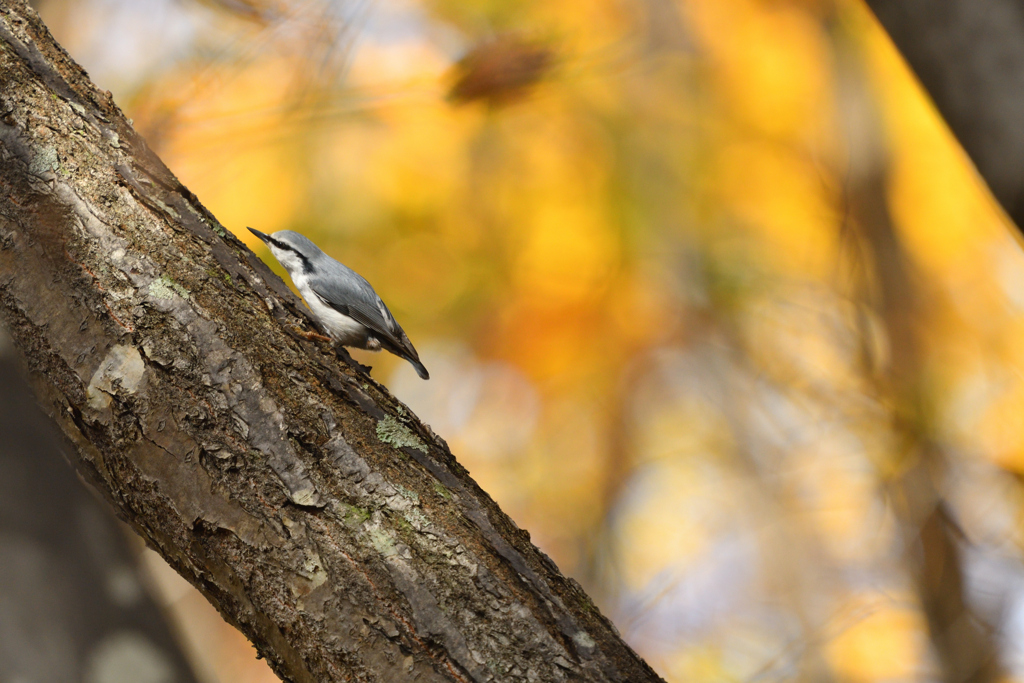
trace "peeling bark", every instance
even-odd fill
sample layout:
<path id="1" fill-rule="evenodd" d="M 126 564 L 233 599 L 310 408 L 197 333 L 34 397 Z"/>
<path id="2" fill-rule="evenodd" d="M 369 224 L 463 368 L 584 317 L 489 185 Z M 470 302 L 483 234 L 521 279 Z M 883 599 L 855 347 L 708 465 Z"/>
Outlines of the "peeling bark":
<path id="1" fill-rule="evenodd" d="M 300 302 L 266 266 L 216 221 L 147 148 L 106 93 L 97 90 L 52 38 L 24 0 L 0 0 L 0 317 L 27 361 L 40 400 L 75 448 L 76 466 L 132 527 L 250 638 L 282 678 L 291 681 L 655 681 L 661 679 L 623 642 L 575 581 L 565 578 L 461 468 L 443 442 L 346 355 L 296 333 L 312 324 Z"/>

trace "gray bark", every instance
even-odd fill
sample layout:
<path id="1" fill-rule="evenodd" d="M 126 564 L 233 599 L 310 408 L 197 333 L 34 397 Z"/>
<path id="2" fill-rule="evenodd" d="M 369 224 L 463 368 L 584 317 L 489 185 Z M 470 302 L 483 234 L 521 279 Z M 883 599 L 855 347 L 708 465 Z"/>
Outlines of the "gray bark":
<path id="1" fill-rule="evenodd" d="M 60 452 L 60 438 L 54 433 L 52 422 L 39 411 L 0 330 L 0 602 L 0 681 L 32 681 L 36 683 L 66 683 L 107 681 L 115 671 L 144 683 L 191 683 L 196 680 L 165 619 L 143 581 L 126 535 L 108 510 L 77 479 Z"/>
<path id="2" fill-rule="evenodd" d="M 73 445 L 77 467 L 128 523 L 251 639 L 281 677 L 293 681 L 650 681 L 661 680 L 622 640 L 577 584 L 564 577 L 460 467 L 444 443 L 349 358 L 294 331 L 312 325 L 301 304 L 269 269 L 215 220 L 146 147 L 108 96 L 94 88 L 22 0 L 0 0 L 0 316 L 27 361 L 38 398 Z"/>
<path id="3" fill-rule="evenodd" d="M 866 0 L 915 73 L 997 199 L 1019 228 L 1024 228 L 1024 154 L 1024 5 L 1018 0 Z"/>

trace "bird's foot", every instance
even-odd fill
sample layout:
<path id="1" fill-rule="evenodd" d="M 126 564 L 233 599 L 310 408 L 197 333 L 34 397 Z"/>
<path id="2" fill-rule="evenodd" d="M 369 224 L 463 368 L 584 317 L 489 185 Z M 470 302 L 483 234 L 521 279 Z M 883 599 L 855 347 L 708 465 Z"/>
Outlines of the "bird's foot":
<path id="1" fill-rule="evenodd" d="M 313 340 L 328 342 L 332 341 L 330 337 L 318 333 L 314 331 L 305 331 L 293 325 L 292 329 L 296 335 L 304 339 L 312 341 Z"/>

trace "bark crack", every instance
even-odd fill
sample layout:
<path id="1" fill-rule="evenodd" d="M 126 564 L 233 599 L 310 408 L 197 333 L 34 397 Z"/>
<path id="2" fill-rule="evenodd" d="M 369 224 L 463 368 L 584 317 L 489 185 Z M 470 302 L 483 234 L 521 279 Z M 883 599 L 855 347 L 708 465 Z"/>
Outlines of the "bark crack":
<path id="1" fill-rule="evenodd" d="M 62 51 L 23 0 L 0 0 L 0 119 L 0 318 L 27 359 L 40 401 L 70 439 L 74 463 L 124 519 L 251 638 L 279 675 L 289 681 L 580 681 L 660 681 L 587 600 L 472 481 L 442 441 L 343 351 L 302 339 L 292 329 L 316 327 L 300 300 L 238 239 L 226 232 L 146 147 L 117 108 Z"/>

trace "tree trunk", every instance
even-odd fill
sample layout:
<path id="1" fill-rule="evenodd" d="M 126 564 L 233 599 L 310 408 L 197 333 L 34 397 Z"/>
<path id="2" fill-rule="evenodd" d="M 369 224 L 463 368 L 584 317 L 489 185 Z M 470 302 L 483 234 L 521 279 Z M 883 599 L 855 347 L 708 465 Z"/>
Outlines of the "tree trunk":
<path id="1" fill-rule="evenodd" d="M 655 681 L 661 679 L 623 642 L 575 581 L 566 579 L 459 466 L 444 443 L 349 358 L 294 332 L 312 324 L 300 302 L 268 268 L 215 220 L 147 148 L 106 93 L 98 91 L 56 43 L 24 0 L 0 0 L 0 318 L 25 357 L 41 402 L 74 446 L 76 466 L 127 522 L 252 640 L 282 678 L 291 681 Z"/>
<path id="2" fill-rule="evenodd" d="M 1024 154 L 1024 5 L 1018 0 L 866 0 L 915 73 L 997 199 L 1019 228 L 1024 228 Z"/>

